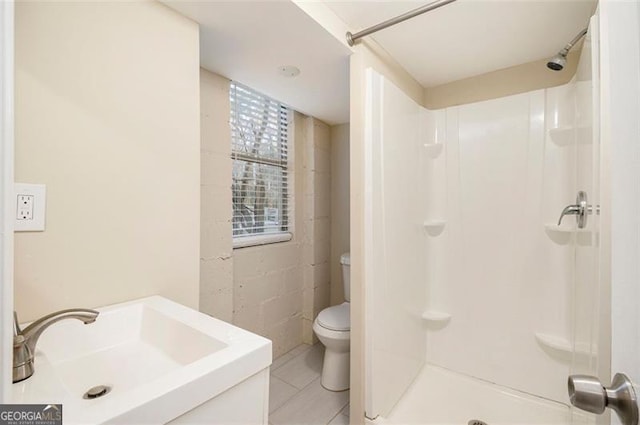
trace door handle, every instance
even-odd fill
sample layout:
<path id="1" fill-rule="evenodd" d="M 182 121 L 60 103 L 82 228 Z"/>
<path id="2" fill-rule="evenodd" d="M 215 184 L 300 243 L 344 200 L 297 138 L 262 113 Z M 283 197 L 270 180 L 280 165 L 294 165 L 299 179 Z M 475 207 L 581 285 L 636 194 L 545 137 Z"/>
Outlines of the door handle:
<path id="1" fill-rule="evenodd" d="M 597 377 L 582 375 L 571 375 L 568 379 L 568 389 L 570 401 L 572 405 L 582 410 L 597 414 L 602 414 L 607 407 L 613 409 L 617 414 L 623 425 L 638 425 L 639 416 L 637 400 L 632 382 L 626 375 L 618 373 L 614 377 L 610 387 L 604 387 Z"/>
<path id="2" fill-rule="evenodd" d="M 558 222 L 559 227 L 565 215 L 576 215 L 576 219 L 579 229 L 585 228 L 587 223 L 587 216 L 593 213 L 593 206 L 588 204 L 586 191 L 579 191 L 576 198 L 576 203 L 565 207 L 560 216 Z M 596 213 L 599 214 L 599 205 L 596 208 Z"/>

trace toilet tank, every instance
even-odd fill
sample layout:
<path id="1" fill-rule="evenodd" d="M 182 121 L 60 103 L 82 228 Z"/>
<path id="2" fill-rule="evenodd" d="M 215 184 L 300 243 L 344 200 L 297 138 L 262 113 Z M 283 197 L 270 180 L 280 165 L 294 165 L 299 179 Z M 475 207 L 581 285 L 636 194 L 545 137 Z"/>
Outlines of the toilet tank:
<path id="1" fill-rule="evenodd" d="M 345 301 L 350 302 L 350 253 L 345 253 L 340 257 L 340 261 L 342 269 L 342 276 L 344 292 L 344 297 Z"/>

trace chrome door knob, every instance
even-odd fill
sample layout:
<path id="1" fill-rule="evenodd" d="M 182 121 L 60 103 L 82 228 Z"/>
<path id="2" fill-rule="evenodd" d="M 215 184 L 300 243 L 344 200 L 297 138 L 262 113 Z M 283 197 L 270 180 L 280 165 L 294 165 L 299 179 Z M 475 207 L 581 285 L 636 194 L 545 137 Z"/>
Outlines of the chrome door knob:
<path id="1" fill-rule="evenodd" d="M 606 391 L 598 378 L 584 375 L 573 375 L 569 377 L 568 384 L 569 397 L 572 405 L 582 410 L 597 414 L 602 414 L 605 410 L 607 403 Z"/>
<path id="2" fill-rule="evenodd" d="M 638 407 L 635 392 L 633 385 L 627 376 L 619 373 L 614 376 L 612 383 L 610 387 L 604 387 L 597 377 L 582 375 L 570 375 L 568 381 L 568 389 L 570 401 L 572 405 L 582 410 L 597 414 L 602 414 L 606 407 L 613 409 L 619 417 L 623 425 L 638 425 Z"/>

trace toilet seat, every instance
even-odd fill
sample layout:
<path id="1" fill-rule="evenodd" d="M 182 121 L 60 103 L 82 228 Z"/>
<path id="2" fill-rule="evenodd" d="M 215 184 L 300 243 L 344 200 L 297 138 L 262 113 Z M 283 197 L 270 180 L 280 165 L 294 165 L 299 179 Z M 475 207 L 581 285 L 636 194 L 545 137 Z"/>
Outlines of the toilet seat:
<path id="1" fill-rule="evenodd" d="M 345 332 L 350 330 L 350 306 L 348 302 L 341 303 L 342 304 L 324 309 L 318 314 L 317 319 L 318 324 L 322 327 L 329 330 Z"/>
<path id="2" fill-rule="evenodd" d="M 350 342 L 350 331 L 336 331 L 328 329 L 320 325 L 316 319 L 313 323 L 312 328 L 318 338 L 322 341 L 328 340 L 333 341 L 333 345 L 337 345 L 344 346 L 348 347 Z M 327 347 L 326 346 L 325 342 L 322 343 Z"/>

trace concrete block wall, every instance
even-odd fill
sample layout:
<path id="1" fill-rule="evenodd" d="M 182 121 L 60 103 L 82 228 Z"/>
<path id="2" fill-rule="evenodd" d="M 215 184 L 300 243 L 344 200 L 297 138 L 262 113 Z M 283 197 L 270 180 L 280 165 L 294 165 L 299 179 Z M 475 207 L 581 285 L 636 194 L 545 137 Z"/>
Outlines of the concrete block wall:
<path id="1" fill-rule="evenodd" d="M 293 226 L 293 237 L 291 241 L 234 250 L 232 237 L 231 152 L 229 117 L 229 80 L 208 71 L 201 70 L 201 132 L 202 136 L 201 253 L 200 310 L 206 313 L 266 337 L 272 340 L 274 357 L 281 355 L 303 342 L 311 343 L 316 341 L 312 329 L 312 323 L 316 315 L 330 303 L 331 205 L 331 148 L 330 127 L 317 119 L 297 113 L 293 113 L 293 187 L 291 203 L 294 207 Z"/>
<path id="2" fill-rule="evenodd" d="M 286 352 L 302 343 L 302 314 L 304 271 L 304 256 L 305 230 L 303 226 L 309 189 L 305 177 L 304 169 L 306 153 L 305 147 L 312 143 L 304 129 L 308 118 L 298 113 L 293 113 L 293 141 L 289 150 L 292 156 L 294 177 L 291 200 L 294 210 L 292 221 L 293 237 L 291 241 L 238 249 L 234 250 L 234 270 L 233 323 L 241 327 L 266 337 L 272 340 L 274 358 Z"/>
<path id="3" fill-rule="evenodd" d="M 297 239 L 287 242 L 235 250 L 234 257 L 234 270 L 233 323 L 243 328 L 266 337 L 272 340 L 274 358 L 285 353 L 302 342 L 302 293 L 303 271 L 300 243 Z"/>
<path id="4" fill-rule="evenodd" d="M 318 341 L 312 329 L 313 321 L 319 312 L 330 305 L 331 275 L 330 267 L 331 229 L 330 215 L 331 211 L 331 148 L 330 127 L 318 120 L 307 116 L 304 127 L 305 137 L 304 174 L 305 180 L 304 237 L 303 252 L 305 273 L 304 278 L 303 303 L 303 341 L 310 344 Z"/>
<path id="5" fill-rule="evenodd" d="M 201 227 L 200 250 L 200 292 L 199 305 L 200 311 L 230 323 L 233 319 L 233 284 L 232 205 L 231 182 L 232 168 L 229 117 L 229 80 L 201 68 L 200 76 L 201 130 Z"/>
<path id="6" fill-rule="evenodd" d="M 330 261 L 331 267 L 331 305 L 336 305 L 342 303 L 344 299 L 340 258 L 342 254 L 350 251 L 350 192 L 349 183 L 350 179 L 349 172 L 349 124 L 331 126 L 331 257 Z"/>

